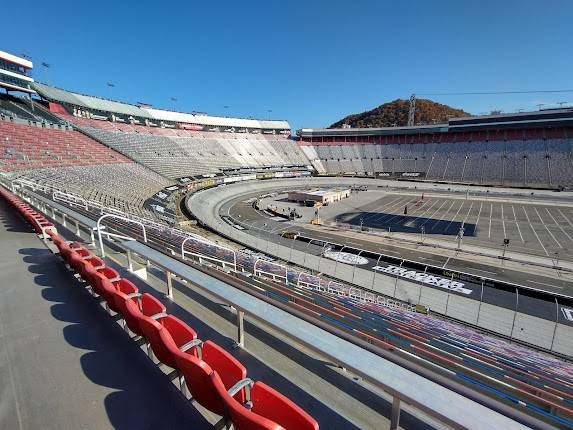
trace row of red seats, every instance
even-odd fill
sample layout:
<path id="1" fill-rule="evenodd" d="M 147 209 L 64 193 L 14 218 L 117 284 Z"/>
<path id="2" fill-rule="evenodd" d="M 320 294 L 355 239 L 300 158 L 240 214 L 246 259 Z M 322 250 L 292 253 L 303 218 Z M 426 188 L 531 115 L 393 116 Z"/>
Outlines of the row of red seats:
<path id="1" fill-rule="evenodd" d="M 36 233 L 41 234 L 45 237 L 47 232 L 58 233 L 53 223 L 46 219 L 44 215 L 34 209 L 26 203 L 4 188 L 0 186 L 0 194 L 13 206 L 17 209 L 20 213 L 32 226 L 36 232 Z"/>
<path id="2" fill-rule="evenodd" d="M 222 417 L 237 430 L 318 430 L 318 423 L 303 410 L 287 398 L 262 382 L 247 378 L 247 369 L 229 353 L 210 340 L 203 342 L 197 338 L 197 333 L 183 321 L 173 315 L 167 314 L 165 306 L 150 293 L 140 294 L 137 287 L 129 280 L 121 277 L 117 271 L 105 265 L 104 261 L 77 242 L 69 243 L 60 236 L 54 228 L 46 230 L 64 260 L 87 285 L 93 295 L 103 302 L 108 310 L 115 312 L 129 330 L 135 334 L 134 341 L 143 341 L 159 361 L 173 369 L 176 375 L 181 375 L 192 398 L 208 410 Z M 0 192 L 18 209 L 28 206 L 10 193 L 0 188 Z M 26 209 L 23 213 L 29 219 Z"/>
<path id="3" fill-rule="evenodd" d="M 115 270 L 106 266 L 102 260 L 77 243 L 69 244 L 56 234 L 51 236 L 64 259 L 90 286 L 94 294 L 101 298 L 112 311 L 122 316 L 127 327 L 140 339 L 145 339 L 157 359 L 162 363 L 180 372 L 193 399 L 212 412 L 229 419 L 237 430 L 265 429 L 280 430 L 295 430 L 318 429 L 318 425 L 314 419 L 287 398 L 262 382 L 254 382 L 247 377 L 247 370 L 239 361 L 213 342 L 199 340 L 195 331 L 183 321 L 172 315 L 167 314 L 165 306 L 149 293 L 139 294 L 137 287 L 127 279 L 121 278 Z"/>

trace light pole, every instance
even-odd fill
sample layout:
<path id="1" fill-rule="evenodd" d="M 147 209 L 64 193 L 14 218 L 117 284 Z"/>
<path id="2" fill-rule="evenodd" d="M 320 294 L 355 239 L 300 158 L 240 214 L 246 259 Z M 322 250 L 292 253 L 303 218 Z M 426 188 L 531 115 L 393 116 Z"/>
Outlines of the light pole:
<path id="1" fill-rule="evenodd" d="M 265 253 L 268 254 L 269 248 L 270 236 L 270 232 L 267 231 L 265 227 L 267 227 L 267 222 L 263 223 L 263 228 L 261 228 L 261 229 L 263 233 L 263 239 L 266 232 L 267 233 L 268 233 L 267 245 L 265 249 L 266 249 Z"/>
<path id="2" fill-rule="evenodd" d="M 502 257 L 501 255 L 502 261 L 505 257 L 505 254 L 510 242 L 510 240 L 508 238 L 504 238 L 503 243 Z"/>

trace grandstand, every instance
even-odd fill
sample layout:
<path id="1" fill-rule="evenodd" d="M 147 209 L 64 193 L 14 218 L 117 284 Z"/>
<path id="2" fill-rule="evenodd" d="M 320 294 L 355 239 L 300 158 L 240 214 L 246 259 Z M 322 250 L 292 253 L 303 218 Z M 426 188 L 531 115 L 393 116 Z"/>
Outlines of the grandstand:
<path id="1" fill-rule="evenodd" d="M 469 119 L 465 118 L 451 119 L 447 124 L 413 127 L 370 129 L 302 129 L 298 131 L 301 147 L 319 174 L 371 176 L 485 185 L 561 189 L 573 186 L 573 109 L 557 109 L 532 113 L 508 114 Z"/>
<path id="2" fill-rule="evenodd" d="M 284 219 L 257 207 L 255 189 L 276 194 L 282 183 L 290 190 L 344 184 L 344 197 L 352 197 L 352 183 L 327 176 L 353 175 L 380 185 L 386 179 L 567 190 L 573 185 L 573 109 L 563 109 L 543 112 L 456 119 L 434 126 L 375 129 L 302 129 L 294 140 L 287 121 L 246 119 L 178 112 L 120 102 L 70 91 L 27 79 L 32 64 L 0 53 L 1 65 L 19 63 L 20 87 L 5 79 L 6 95 L 0 95 L 0 205 L 5 222 L 0 230 L 0 252 L 9 264 L 14 303 L 23 290 L 34 298 L 23 314 L 38 314 L 47 327 L 55 319 L 82 319 L 80 309 L 89 309 L 91 325 L 86 339 L 125 354 L 143 374 L 130 376 L 129 385 L 148 380 L 165 398 L 153 391 L 158 413 L 144 400 L 149 423 L 134 420 L 123 427 L 137 426 L 294 430 L 326 428 L 571 428 L 573 424 L 573 359 L 571 297 L 457 272 L 436 272 L 437 268 L 402 259 L 399 266 L 388 266 L 382 255 L 357 248 L 352 253 L 377 263 L 371 271 L 324 258 L 324 250 L 343 252 L 352 246 L 324 239 L 313 256 L 307 243 L 273 241 L 283 228 L 252 234 L 248 219 L 235 219 L 230 201 L 239 200 L 266 223 L 285 223 Z M 72 371 L 69 387 L 78 387 L 81 398 L 100 400 L 81 373 Z M 57 348 L 74 363 L 68 343 L 94 349 L 67 333 L 52 336 Z M 33 401 L 52 406 L 48 390 L 38 400 L 29 380 L 16 378 L 14 391 L 32 392 Z M 83 372 L 94 380 L 111 365 L 85 362 Z M 34 290 L 47 286 L 41 298 L 63 302 L 64 308 L 46 309 Z M 13 342 L 22 358 L 33 355 L 34 342 Z M 187 230 L 180 203 L 202 225 Z M 99 416 L 97 424 L 122 427 L 120 418 Z M 405 271 L 411 278 L 389 276 L 380 266 Z M 450 288 L 460 276 L 474 289 Z M 17 369 L 43 377 L 36 364 Z M 52 343 L 42 344 L 37 353 L 49 356 Z M 8 90 L 27 93 L 26 98 L 7 94 Z M 437 286 L 418 280 L 431 276 Z M 26 325 L 15 312 L 8 316 Z M 555 263 L 550 269 L 565 270 Z M 57 383 L 68 386 L 63 376 Z"/>

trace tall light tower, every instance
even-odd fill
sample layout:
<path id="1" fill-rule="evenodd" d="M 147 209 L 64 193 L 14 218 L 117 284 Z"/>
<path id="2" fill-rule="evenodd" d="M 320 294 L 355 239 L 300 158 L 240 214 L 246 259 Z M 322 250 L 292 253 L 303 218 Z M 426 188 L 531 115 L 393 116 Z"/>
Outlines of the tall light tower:
<path id="1" fill-rule="evenodd" d="M 415 118 L 416 100 L 416 96 L 415 94 L 411 94 L 409 101 L 409 107 L 408 120 L 407 125 L 410 126 L 414 126 L 415 124 Z"/>

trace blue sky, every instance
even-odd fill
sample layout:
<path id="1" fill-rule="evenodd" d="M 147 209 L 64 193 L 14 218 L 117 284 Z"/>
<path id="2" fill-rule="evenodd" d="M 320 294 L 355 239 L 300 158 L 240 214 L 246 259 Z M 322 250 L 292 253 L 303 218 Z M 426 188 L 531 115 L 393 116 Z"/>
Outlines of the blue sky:
<path id="1" fill-rule="evenodd" d="M 31 55 L 35 64 L 35 78 L 63 88 L 130 102 L 147 102 L 156 106 L 188 111 L 195 110 L 218 114 L 288 119 L 293 127 L 324 127 L 350 113 L 360 112 L 397 98 L 408 98 L 411 93 L 568 89 L 573 88 L 573 34 L 571 30 L 573 2 L 568 0 L 396 1 L 369 0 L 233 1 L 63 1 L 53 2 L 32 0 L 24 3 L 8 2 L 3 5 L 0 50 Z M 573 102 L 573 93 L 488 96 L 431 96 L 435 100 L 476 113 L 498 110 L 536 109 L 536 103 Z M 49 70 L 39 66 L 42 61 L 52 64 Z M 109 80 L 115 84 L 115 88 L 106 87 Z"/>

